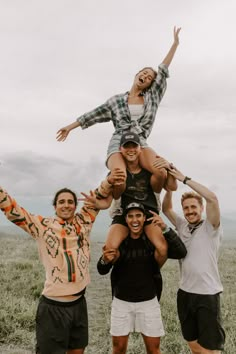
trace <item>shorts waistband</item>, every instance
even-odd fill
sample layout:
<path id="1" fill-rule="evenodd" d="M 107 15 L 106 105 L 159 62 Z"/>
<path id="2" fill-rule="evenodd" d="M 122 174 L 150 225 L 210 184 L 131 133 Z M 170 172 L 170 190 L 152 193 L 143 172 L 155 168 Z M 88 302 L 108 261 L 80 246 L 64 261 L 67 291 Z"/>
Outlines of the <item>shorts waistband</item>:
<path id="1" fill-rule="evenodd" d="M 41 301 L 46 302 L 48 304 L 58 306 L 64 307 L 68 307 L 78 304 L 80 301 L 84 299 L 84 294 L 82 295 L 77 299 L 73 301 L 66 302 L 53 300 L 54 299 L 50 299 L 43 295 L 41 295 Z"/>

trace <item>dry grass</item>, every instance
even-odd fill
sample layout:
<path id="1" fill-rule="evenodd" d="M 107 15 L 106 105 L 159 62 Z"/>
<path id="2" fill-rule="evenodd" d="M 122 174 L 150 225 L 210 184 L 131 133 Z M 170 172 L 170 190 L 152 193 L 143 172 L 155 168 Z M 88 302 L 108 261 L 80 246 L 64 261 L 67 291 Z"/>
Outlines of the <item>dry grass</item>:
<path id="1" fill-rule="evenodd" d="M 36 246 L 33 240 L 23 236 L 10 237 L 6 235 L 1 235 L 0 264 L 0 294 L 1 298 L 0 317 L 0 354 L 34 354 L 35 336 L 35 325 L 34 321 L 38 298 L 42 288 L 44 272 L 38 260 Z M 100 276 L 96 270 L 96 263 L 101 251 L 101 243 L 92 243 L 91 276 L 92 280 L 87 290 L 87 298 L 89 313 L 89 324 L 90 336 L 89 345 L 86 351 L 87 354 L 111 354 L 111 341 L 109 332 L 111 294 L 109 276 Z M 162 354 L 189 354 L 187 347 L 182 338 L 176 312 L 176 294 L 179 276 L 178 269 L 178 263 L 174 261 L 168 261 L 163 269 L 164 287 L 161 302 L 162 313 L 166 334 L 161 343 Z M 224 292 L 222 306 L 224 325 L 227 335 L 225 354 L 234 354 L 236 347 L 236 261 L 234 245 L 226 245 L 222 250 L 220 261 L 220 269 L 224 286 Z M 137 334 L 131 334 L 127 354 L 140 354 L 145 352 L 141 337 Z"/>

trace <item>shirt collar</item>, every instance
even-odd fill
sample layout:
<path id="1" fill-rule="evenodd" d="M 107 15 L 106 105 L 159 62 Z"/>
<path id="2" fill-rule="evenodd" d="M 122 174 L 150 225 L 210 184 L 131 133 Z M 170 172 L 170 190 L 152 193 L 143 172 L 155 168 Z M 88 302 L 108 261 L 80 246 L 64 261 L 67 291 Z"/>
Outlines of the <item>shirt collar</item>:
<path id="1" fill-rule="evenodd" d="M 201 220 L 201 221 L 195 224 L 188 224 L 188 228 L 191 234 L 197 229 L 201 226 L 204 221 L 205 220 Z"/>

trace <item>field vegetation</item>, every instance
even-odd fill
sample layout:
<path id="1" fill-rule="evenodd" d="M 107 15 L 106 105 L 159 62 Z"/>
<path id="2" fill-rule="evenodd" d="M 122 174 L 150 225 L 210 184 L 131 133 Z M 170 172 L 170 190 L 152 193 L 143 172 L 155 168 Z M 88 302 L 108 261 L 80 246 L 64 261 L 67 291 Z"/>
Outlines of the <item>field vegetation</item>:
<path id="1" fill-rule="evenodd" d="M 44 271 L 39 261 L 35 242 L 27 236 L 10 236 L 4 233 L 0 237 L 1 246 L 0 251 L 0 296 L 1 300 L 0 313 L 0 354 L 34 354 L 35 338 L 35 316 L 38 300 L 44 283 Z M 102 244 L 93 242 L 92 247 L 91 276 L 92 280 L 87 290 L 87 298 L 89 314 L 89 325 L 90 339 L 86 354 L 111 354 L 111 340 L 109 332 L 111 294 L 109 276 L 100 276 L 96 269 L 96 263 L 100 255 Z M 163 268 L 164 288 L 161 300 L 161 306 L 166 335 L 161 342 L 162 354 L 186 354 L 190 352 L 182 338 L 176 312 L 176 296 L 179 274 L 177 262 L 169 260 Z M 224 289 L 224 293 L 222 297 L 222 314 L 227 337 L 225 349 L 225 354 L 235 354 L 236 348 L 236 245 L 232 243 L 223 244 L 219 263 Z M 145 352 L 141 337 L 137 334 L 130 334 L 128 354 L 140 354 Z M 201 254 L 198 261 L 201 262 Z"/>

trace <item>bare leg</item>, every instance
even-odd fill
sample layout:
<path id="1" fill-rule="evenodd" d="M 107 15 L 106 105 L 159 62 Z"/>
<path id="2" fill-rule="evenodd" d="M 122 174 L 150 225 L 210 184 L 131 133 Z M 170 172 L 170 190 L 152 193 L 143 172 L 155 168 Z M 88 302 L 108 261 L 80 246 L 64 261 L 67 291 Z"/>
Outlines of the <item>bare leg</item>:
<path id="1" fill-rule="evenodd" d="M 112 336 L 112 340 L 113 348 L 112 354 L 125 354 L 127 349 L 129 335 L 125 335 L 127 336 Z"/>
<path id="2" fill-rule="evenodd" d="M 114 249 L 118 249 L 122 241 L 127 237 L 128 233 L 129 232 L 127 227 L 121 224 L 114 224 L 110 226 L 107 237 L 105 245 L 107 249 L 113 248 Z"/>
<path id="3" fill-rule="evenodd" d="M 167 243 L 165 239 L 159 226 L 151 224 L 144 226 L 144 228 L 145 232 L 148 238 L 154 246 L 155 248 L 155 258 L 161 268 L 167 259 L 168 244 Z"/>
<path id="4" fill-rule="evenodd" d="M 161 354 L 160 347 L 160 337 L 149 337 L 142 334 L 143 339 L 145 344 L 146 349 L 146 353 L 149 354 Z"/>
<path id="5" fill-rule="evenodd" d="M 84 349 L 72 349 L 68 351 L 67 350 L 67 354 L 83 354 L 84 353 Z"/>
<path id="6" fill-rule="evenodd" d="M 119 168 L 124 171 L 124 172 L 126 176 L 126 165 L 121 153 L 117 152 L 118 153 L 113 153 L 109 158 L 107 162 L 107 165 L 110 171 L 114 170 L 115 168 Z M 126 184 L 124 183 L 119 185 L 113 186 L 113 195 L 114 199 L 119 199 L 121 195 L 124 191 L 126 187 Z"/>
<path id="7" fill-rule="evenodd" d="M 155 168 L 153 165 L 153 163 L 156 158 L 156 157 L 160 157 L 155 153 L 155 151 L 149 147 L 147 147 L 141 149 L 141 153 L 139 159 L 139 161 L 142 167 L 150 172 L 155 176 L 158 181 L 158 183 L 160 186 L 159 190 L 156 192 L 160 192 L 164 186 L 166 181 L 167 176 L 167 172 L 166 169 L 162 168 L 162 169 Z"/>

